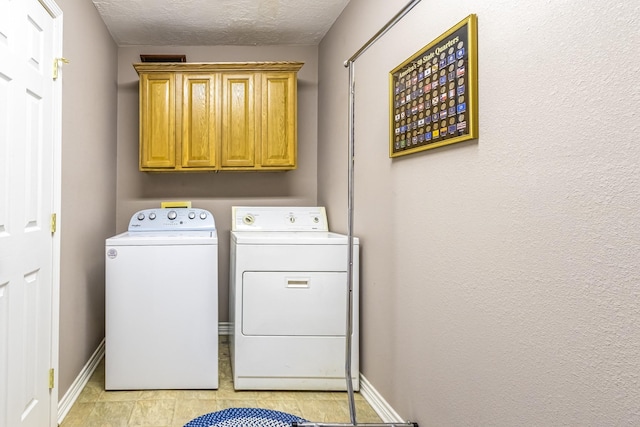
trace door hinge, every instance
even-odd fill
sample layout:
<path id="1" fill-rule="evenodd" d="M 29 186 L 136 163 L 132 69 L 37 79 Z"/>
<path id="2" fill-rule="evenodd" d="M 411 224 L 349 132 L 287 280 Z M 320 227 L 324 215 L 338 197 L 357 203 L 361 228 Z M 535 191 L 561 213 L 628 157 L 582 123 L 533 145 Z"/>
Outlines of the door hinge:
<path id="1" fill-rule="evenodd" d="M 57 217 L 56 213 L 52 213 L 51 216 L 51 234 L 53 234 L 56 232 L 57 224 Z"/>
<path id="2" fill-rule="evenodd" d="M 49 389 L 53 389 L 54 387 L 55 370 L 52 367 L 49 371 Z"/>
<path id="3" fill-rule="evenodd" d="M 59 69 L 61 65 L 60 63 L 67 63 L 71 62 L 67 59 L 63 57 L 57 57 L 59 58 L 54 58 L 53 65 L 53 79 L 55 80 L 58 78 L 59 74 Z"/>

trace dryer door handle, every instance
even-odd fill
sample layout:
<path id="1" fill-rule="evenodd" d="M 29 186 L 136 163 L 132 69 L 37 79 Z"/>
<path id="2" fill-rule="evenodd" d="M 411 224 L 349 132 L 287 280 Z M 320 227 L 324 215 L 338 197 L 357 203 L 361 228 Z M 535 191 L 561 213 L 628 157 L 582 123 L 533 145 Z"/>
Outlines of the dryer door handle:
<path id="1" fill-rule="evenodd" d="M 310 280 L 308 279 L 302 279 L 296 278 L 298 279 L 287 279 L 286 282 L 286 287 L 289 288 L 309 288 L 309 284 Z"/>

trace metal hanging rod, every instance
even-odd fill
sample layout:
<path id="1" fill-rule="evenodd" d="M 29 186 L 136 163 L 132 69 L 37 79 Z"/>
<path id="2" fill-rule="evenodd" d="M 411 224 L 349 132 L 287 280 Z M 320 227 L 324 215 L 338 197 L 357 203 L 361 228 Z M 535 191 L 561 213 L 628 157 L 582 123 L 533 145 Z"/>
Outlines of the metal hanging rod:
<path id="1" fill-rule="evenodd" d="M 372 45 L 380 38 L 399 21 L 416 5 L 422 0 L 412 0 L 402 9 L 389 21 L 372 37 L 357 51 L 347 60 L 343 63 L 346 68 L 350 62 L 353 62 L 360 56 Z"/>
<path id="2" fill-rule="evenodd" d="M 351 423 L 346 424 L 318 423 L 310 422 L 292 423 L 292 427 L 418 427 L 417 423 L 410 422 L 402 423 L 357 423 L 354 394 L 352 380 L 351 357 L 352 352 L 353 306 L 353 257 L 354 243 L 353 228 L 354 216 L 353 212 L 354 200 L 354 177 L 355 127 L 354 123 L 355 113 L 355 61 L 372 45 L 407 14 L 415 6 L 422 0 L 411 0 L 353 55 L 343 65 L 349 68 L 349 120 L 348 173 L 348 261 L 347 271 L 348 291 L 348 305 L 345 347 L 345 376 L 346 380 Z"/>

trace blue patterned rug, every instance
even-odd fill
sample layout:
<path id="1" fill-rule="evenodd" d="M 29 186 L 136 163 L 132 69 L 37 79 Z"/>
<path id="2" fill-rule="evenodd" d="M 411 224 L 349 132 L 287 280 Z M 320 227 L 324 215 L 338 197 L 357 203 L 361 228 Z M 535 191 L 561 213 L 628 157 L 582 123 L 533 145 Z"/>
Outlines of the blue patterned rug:
<path id="1" fill-rule="evenodd" d="M 250 408 L 230 408 L 219 411 L 203 415 L 188 422 L 184 427 L 291 427 L 293 422 L 306 422 L 306 420 L 293 415 L 273 410 Z"/>

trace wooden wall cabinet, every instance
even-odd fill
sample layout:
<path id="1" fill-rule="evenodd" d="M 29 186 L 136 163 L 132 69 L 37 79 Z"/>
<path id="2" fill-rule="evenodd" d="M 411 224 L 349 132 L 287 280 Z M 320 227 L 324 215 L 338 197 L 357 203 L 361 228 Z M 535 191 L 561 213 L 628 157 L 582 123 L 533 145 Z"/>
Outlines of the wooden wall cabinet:
<path id="1" fill-rule="evenodd" d="M 140 164 L 141 168 L 155 169 L 160 168 L 175 168 L 175 157 L 176 149 L 175 138 L 176 132 L 175 111 L 175 75 L 171 73 L 149 73 L 140 76 L 140 105 L 145 107 L 140 109 Z"/>
<path id="2" fill-rule="evenodd" d="M 254 73 L 223 73 L 221 77 L 222 83 L 222 131 L 223 135 L 221 147 L 221 167 L 230 169 L 239 168 L 255 168 L 258 156 L 256 152 L 256 129 L 258 125 L 256 119 L 259 115 L 256 106 L 256 77 Z"/>
<path id="3" fill-rule="evenodd" d="M 176 145 L 181 156 L 179 164 L 182 168 L 216 168 L 218 164 L 218 157 L 216 152 L 220 137 L 219 126 L 216 120 L 219 107 L 216 100 L 219 95 L 219 89 L 214 75 L 199 73 L 181 73 L 182 89 L 179 94 L 177 106 L 177 115 L 180 119 L 180 125 L 176 134 Z"/>
<path id="4" fill-rule="evenodd" d="M 244 171 L 269 170 L 274 171 L 295 169 L 297 164 L 297 73 L 304 63 L 298 62 L 257 62 L 253 63 L 139 63 L 133 65 L 140 77 L 140 171 Z"/>

